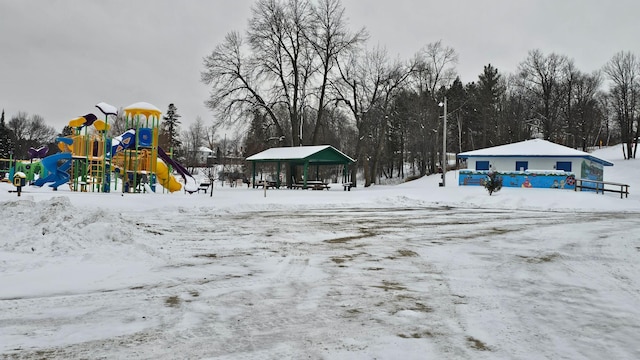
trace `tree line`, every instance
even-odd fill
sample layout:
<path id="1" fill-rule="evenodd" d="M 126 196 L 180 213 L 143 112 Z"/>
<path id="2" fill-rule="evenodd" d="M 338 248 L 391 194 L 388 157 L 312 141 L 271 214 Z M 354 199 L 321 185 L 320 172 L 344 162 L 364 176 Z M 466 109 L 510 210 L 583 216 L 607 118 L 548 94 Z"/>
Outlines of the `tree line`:
<path id="1" fill-rule="evenodd" d="M 458 56 L 454 49 L 439 41 L 424 45 L 409 59 L 392 58 L 382 46 L 370 47 L 367 29 L 350 29 L 341 0 L 256 0 L 245 32 L 229 32 L 204 60 L 201 81 L 211 90 L 206 105 L 215 116 L 208 125 L 199 117 L 184 131 L 180 131 L 180 117 L 174 104 L 170 104 L 164 116 L 160 133 L 160 144 L 190 165 L 197 163 L 195 156 L 199 147 L 205 146 L 217 153 L 248 156 L 271 147 L 330 144 L 358 161 L 351 178 L 358 172 L 364 173 L 365 187 L 386 178 L 420 176 L 436 172 L 440 165 L 443 131 L 447 134 L 446 152 L 455 153 L 525 140 L 537 137 L 582 150 L 595 146 L 622 143 L 625 159 L 635 158 L 639 127 L 640 61 L 634 53 L 622 51 L 616 54 L 599 70 L 588 73 L 581 71 L 568 56 L 532 49 L 520 63 L 515 73 L 504 73 L 489 63 L 479 70 L 477 80 L 463 84 L 456 71 Z M 55 133 L 39 116 L 20 113 L 0 125 L 0 159 L 10 147 L 17 157 L 24 156 L 28 147 L 54 141 Z M 124 120 L 116 118 L 111 133 L 117 136 L 124 130 Z M 443 129 L 443 108 L 438 105 L 447 98 L 447 128 Z M 237 133 L 220 136 L 233 128 Z"/>
<path id="2" fill-rule="evenodd" d="M 463 84 L 456 72 L 457 52 L 440 41 L 427 44 L 408 60 L 393 60 L 383 47 L 369 47 L 366 29 L 350 30 L 341 0 L 257 0 L 254 5 L 248 27 L 244 33 L 232 32 L 204 59 L 202 80 L 211 90 L 206 105 L 215 113 L 214 126 L 240 126 L 245 131 L 244 144 L 249 155 L 268 147 L 331 144 L 358 160 L 358 167 L 365 174 L 365 187 L 383 177 L 404 177 L 407 163 L 414 174 L 423 175 L 437 171 L 443 128 L 441 101 L 448 98 L 447 152 L 458 152 L 519 141 L 537 137 L 582 150 L 596 145 L 623 142 L 625 159 L 635 157 L 635 143 L 638 133 L 638 96 L 640 92 L 639 62 L 635 54 L 624 52 L 616 53 L 601 70 L 590 73 L 581 72 L 566 55 L 530 50 L 515 74 L 504 74 L 490 64 L 485 65 L 475 81 Z"/>

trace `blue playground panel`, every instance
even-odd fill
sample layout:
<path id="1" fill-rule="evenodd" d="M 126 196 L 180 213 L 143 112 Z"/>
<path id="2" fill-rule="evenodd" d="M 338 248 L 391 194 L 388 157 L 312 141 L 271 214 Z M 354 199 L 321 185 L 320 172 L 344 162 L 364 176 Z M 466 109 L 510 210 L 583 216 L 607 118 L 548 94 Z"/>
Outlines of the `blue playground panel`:
<path id="1" fill-rule="evenodd" d="M 153 129 L 149 128 L 139 128 L 138 131 L 138 146 L 141 147 L 145 147 L 147 148 L 152 146 L 153 134 Z"/>

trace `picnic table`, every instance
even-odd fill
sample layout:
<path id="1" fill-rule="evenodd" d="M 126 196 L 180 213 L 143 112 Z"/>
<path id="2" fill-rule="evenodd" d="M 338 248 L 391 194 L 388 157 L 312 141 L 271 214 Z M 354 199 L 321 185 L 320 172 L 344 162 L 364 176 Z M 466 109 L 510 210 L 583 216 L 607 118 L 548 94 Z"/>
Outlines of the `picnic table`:
<path id="1" fill-rule="evenodd" d="M 276 181 L 259 180 L 261 181 L 257 181 L 254 185 L 254 188 L 265 187 L 268 189 L 271 188 L 279 188 L 279 187 Z"/>
<path id="2" fill-rule="evenodd" d="M 329 190 L 330 187 L 329 184 L 319 180 L 307 180 L 306 185 L 303 183 L 294 183 L 292 184 L 292 188 L 297 189 L 304 189 L 321 190 L 325 190 L 323 189 Z"/>

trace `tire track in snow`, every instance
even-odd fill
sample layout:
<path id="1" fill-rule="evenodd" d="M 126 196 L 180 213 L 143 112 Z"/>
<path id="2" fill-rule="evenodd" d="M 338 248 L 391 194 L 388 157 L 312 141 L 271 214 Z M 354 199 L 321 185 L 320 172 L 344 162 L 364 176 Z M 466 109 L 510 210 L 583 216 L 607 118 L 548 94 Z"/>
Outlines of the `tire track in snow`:
<path id="1" fill-rule="evenodd" d="M 562 255 L 566 251 L 535 239 L 535 234 L 559 235 L 554 226 L 567 221 L 552 213 L 525 211 L 487 211 L 480 209 L 426 208 L 389 208 L 372 209 L 302 209 L 294 218 L 289 211 L 251 212 L 220 214 L 197 210 L 179 214 L 158 212 L 153 219 L 141 214 L 122 214 L 135 224 L 133 238 L 165 261 L 163 265 L 151 270 L 160 276 L 133 288 L 83 294 L 73 298 L 58 297 L 16 300 L 4 309 L 13 308 L 11 320 L 25 332 L 34 331 L 27 321 L 19 321 L 19 314 L 42 307 L 58 309 L 87 306 L 85 321 L 102 324 L 110 317 L 145 326 L 126 334 L 103 334 L 102 338 L 55 344 L 44 348 L 16 350 L 16 357 L 79 358 L 87 357 L 130 358 L 214 357 L 228 359 L 322 358 L 334 353 L 372 354 L 376 346 L 391 347 L 388 338 L 426 348 L 433 346 L 445 357 L 477 358 L 480 353 L 469 345 L 469 337 L 485 342 L 498 357 L 524 357 L 534 347 L 546 343 L 552 351 L 549 338 L 539 338 L 549 326 L 537 321 L 538 311 L 521 297 L 528 294 L 536 301 L 553 301 L 543 296 L 547 287 L 534 288 L 549 265 L 570 270 L 576 259 Z M 511 334 L 498 327 L 494 332 L 469 321 L 468 312 L 484 311 L 504 317 L 517 316 L 526 324 L 523 328 L 533 334 L 531 348 L 525 346 L 526 334 Z M 40 325 L 52 328 L 77 324 L 83 316 L 56 316 L 43 311 Z M 474 276 L 504 299 L 464 285 L 464 276 Z M 594 258 L 618 257 L 597 244 L 588 243 L 579 253 L 595 252 Z M 595 221 L 589 214 L 578 214 L 572 225 Z M 577 293 L 564 293 L 579 304 L 589 299 Z M 561 255 L 548 262 L 535 262 L 556 251 Z M 620 270 L 623 274 L 633 273 L 635 268 L 630 265 Z M 609 285 L 622 289 L 623 277 Z M 518 281 L 531 288 L 519 292 Z M 509 314 L 512 309 L 521 309 L 522 314 Z M 608 228 L 603 226 L 604 244 Z M 637 322 L 631 319 L 628 326 L 636 326 Z M 519 278 L 524 273 L 534 278 Z"/>

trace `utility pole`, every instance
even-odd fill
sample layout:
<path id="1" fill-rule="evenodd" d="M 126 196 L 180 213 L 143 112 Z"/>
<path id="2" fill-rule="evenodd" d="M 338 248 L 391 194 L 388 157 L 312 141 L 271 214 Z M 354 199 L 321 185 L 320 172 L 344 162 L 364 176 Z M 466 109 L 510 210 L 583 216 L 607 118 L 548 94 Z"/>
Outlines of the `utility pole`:
<path id="1" fill-rule="evenodd" d="M 442 173 L 442 181 L 439 186 L 446 187 L 446 178 L 447 162 L 448 164 L 447 157 L 446 149 L 447 139 L 446 141 L 447 133 L 447 99 L 445 95 L 444 102 L 438 105 L 443 106 L 444 113 L 443 118 L 443 140 L 442 159 L 441 163 Z"/>

